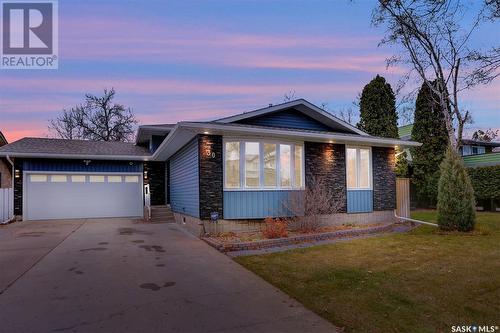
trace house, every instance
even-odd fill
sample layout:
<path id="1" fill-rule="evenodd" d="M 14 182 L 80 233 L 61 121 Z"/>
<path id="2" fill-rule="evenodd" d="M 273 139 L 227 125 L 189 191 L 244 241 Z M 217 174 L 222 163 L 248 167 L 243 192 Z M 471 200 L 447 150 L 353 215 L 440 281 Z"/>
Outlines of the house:
<path id="1" fill-rule="evenodd" d="M 301 99 L 207 122 L 184 122 L 139 126 L 135 143 L 101 142 L 39 138 L 25 138 L 0 148 L 0 155 L 14 160 L 15 214 L 26 220 L 76 218 L 143 216 L 144 185 L 149 185 L 151 205 L 170 205 L 177 221 L 185 224 L 193 231 L 214 218 L 227 230 L 255 224 L 255 220 L 271 216 L 285 215 L 283 204 L 293 194 L 303 190 L 316 177 L 320 177 L 340 202 L 340 212 L 336 216 L 335 222 L 366 223 L 392 220 L 396 205 L 395 146 L 419 146 L 416 142 L 371 136 L 305 100 Z"/>
<path id="2" fill-rule="evenodd" d="M 465 166 L 470 167 L 489 166 L 500 165 L 500 152 L 496 150 L 500 149 L 500 142 L 491 141 L 491 142 L 482 141 L 467 139 L 462 139 L 462 145 L 459 149 L 459 153 L 463 158 Z M 398 128 L 398 132 L 400 140 L 411 140 L 411 135 L 413 127 L 413 124 L 408 124 Z M 410 152 L 407 150 L 408 160 L 410 163 L 412 159 Z"/>
<path id="3" fill-rule="evenodd" d="M 6 158 L 1 158 L 0 156 L 0 188 L 11 188 L 12 186 L 12 179 L 11 175 L 12 171 L 12 167 L 11 166 Z M 0 130 L 0 147 L 1 147 L 8 144 L 8 143 L 5 137 Z"/>
<path id="4" fill-rule="evenodd" d="M 466 139 L 462 139 L 462 145 L 459 149 L 459 152 L 462 157 L 465 167 L 469 168 L 469 175 L 477 174 L 480 171 L 487 174 L 490 179 L 496 177 L 492 173 L 495 168 L 491 168 L 478 170 L 485 167 L 491 167 L 500 166 L 500 151 L 496 151 L 500 148 L 500 142 L 493 141 L 489 142 Z M 484 184 L 478 184 L 474 182 L 479 181 L 471 176 L 476 192 L 477 210 L 483 210 L 500 211 L 500 200 L 497 195 L 490 192 L 486 193 Z M 413 124 L 398 127 L 398 133 L 401 140 L 411 140 L 411 136 Z M 407 160 L 411 166 L 412 161 L 412 157 L 409 149 L 405 149 L 407 156 Z M 416 197 L 414 194 L 412 197 L 412 207 L 417 206 Z M 415 188 L 412 183 L 412 192 L 415 193 Z M 479 191 L 482 195 L 477 195 Z"/>

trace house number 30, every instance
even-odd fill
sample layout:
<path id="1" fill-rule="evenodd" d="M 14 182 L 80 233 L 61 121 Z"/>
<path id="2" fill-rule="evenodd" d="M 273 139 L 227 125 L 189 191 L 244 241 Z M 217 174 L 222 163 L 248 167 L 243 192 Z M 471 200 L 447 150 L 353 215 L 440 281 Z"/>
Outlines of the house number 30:
<path id="1" fill-rule="evenodd" d="M 205 152 L 206 156 L 212 158 L 212 159 L 215 158 L 215 152 L 213 152 L 209 149 L 208 148 Z"/>

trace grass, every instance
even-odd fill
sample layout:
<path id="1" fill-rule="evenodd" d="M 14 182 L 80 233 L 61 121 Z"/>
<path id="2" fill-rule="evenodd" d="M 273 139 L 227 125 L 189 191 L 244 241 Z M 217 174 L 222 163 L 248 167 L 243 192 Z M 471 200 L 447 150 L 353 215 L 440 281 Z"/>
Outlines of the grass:
<path id="1" fill-rule="evenodd" d="M 451 332 L 451 325 L 500 325 L 500 213 L 477 213 L 476 231 L 470 234 L 444 233 L 431 226 L 421 226 L 408 233 L 361 239 L 310 248 L 257 256 L 239 257 L 235 260 L 298 300 L 307 307 L 348 332 Z M 436 221 L 436 211 L 416 211 L 411 217 L 432 222 Z"/>

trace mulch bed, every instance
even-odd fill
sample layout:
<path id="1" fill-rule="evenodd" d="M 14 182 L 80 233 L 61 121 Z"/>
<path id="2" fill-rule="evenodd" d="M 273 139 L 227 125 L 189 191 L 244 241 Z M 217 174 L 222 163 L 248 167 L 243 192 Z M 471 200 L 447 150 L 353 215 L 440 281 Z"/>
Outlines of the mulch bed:
<path id="1" fill-rule="evenodd" d="M 290 233 L 289 237 L 272 239 L 262 239 L 261 233 L 250 233 L 239 235 L 232 233 L 224 234 L 217 236 L 212 236 L 202 237 L 203 240 L 213 247 L 222 252 L 244 251 L 251 250 L 256 250 L 284 246 L 303 243 L 346 238 L 394 231 L 401 225 L 397 224 L 385 224 L 383 225 L 374 225 L 366 227 L 356 227 L 358 228 L 348 227 L 343 228 L 333 227 L 338 230 L 330 231 L 323 229 L 322 232 L 312 233 Z"/>

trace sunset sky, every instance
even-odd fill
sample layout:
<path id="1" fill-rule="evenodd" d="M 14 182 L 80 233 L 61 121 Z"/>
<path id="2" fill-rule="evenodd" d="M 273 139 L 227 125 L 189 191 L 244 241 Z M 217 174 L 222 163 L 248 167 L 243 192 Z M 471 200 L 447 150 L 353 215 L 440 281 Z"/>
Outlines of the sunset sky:
<path id="1" fill-rule="evenodd" d="M 26 136 L 48 136 L 47 121 L 57 116 L 62 110 L 82 102 L 85 93 L 100 94 L 104 88 L 116 88 L 116 101 L 131 107 L 142 124 L 176 122 L 182 120 L 207 120 L 283 102 L 284 93 L 294 89 L 296 98 L 304 98 L 319 105 L 326 102 L 328 110 L 350 107 L 365 84 L 377 74 L 384 75 L 394 87 L 406 68 L 385 69 L 385 59 L 399 50 L 377 46 L 384 31 L 369 24 L 374 1 L 266 1 L 262 0 L 150 1 L 76 1 L 60 0 L 59 5 L 59 70 L 0 70 L 0 129 L 10 142 Z M 475 122 L 470 128 L 500 128 L 500 80 L 465 94 L 461 105 L 471 111 Z M 500 28 L 486 25 L 474 40 L 478 46 L 492 46 L 500 41 Z"/>

